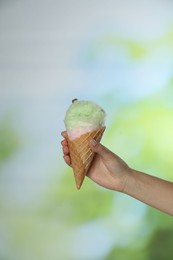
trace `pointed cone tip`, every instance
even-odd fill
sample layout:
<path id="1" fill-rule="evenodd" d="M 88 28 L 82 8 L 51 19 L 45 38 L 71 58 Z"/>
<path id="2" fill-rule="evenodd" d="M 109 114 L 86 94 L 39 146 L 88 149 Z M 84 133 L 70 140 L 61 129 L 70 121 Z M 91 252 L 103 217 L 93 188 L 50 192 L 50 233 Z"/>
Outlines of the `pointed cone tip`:
<path id="1" fill-rule="evenodd" d="M 79 190 L 81 188 L 82 184 L 82 182 L 78 182 L 80 183 L 76 183 L 76 188 Z"/>

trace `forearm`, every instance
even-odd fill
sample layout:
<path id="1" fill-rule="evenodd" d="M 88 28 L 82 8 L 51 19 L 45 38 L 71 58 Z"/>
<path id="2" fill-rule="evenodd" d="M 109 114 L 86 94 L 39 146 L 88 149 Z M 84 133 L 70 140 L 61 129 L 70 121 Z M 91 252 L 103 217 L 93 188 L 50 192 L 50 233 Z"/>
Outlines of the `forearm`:
<path id="1" fill-rule="evenodd" d="M 170 182 L 153 176 L 134 170 L 132 170 L 131 174 L 130 174 L 128 179 L 127 177 L 127 182 L 124 191 L 124 193 L 129 195 L 151 206 L 152 207 L 156 208 L 163 212 L 164 212 L 173 216 L 173 182 Z"/>

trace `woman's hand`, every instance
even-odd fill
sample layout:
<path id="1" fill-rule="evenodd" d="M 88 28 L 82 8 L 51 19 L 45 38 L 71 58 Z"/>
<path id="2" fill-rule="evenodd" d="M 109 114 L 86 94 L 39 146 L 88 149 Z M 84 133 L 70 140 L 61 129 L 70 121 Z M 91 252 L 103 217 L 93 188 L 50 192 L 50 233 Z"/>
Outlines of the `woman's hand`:
<path id="1" fill-rule="evenodd" d="M 104 187 L 112 190 L 116 190 L 122 192 L 124 191 L 127 180 L 131 170 L 125 162 L 119 157 L 115 154 L 99 143 L 98 143 L 93 139 L 91 139 L 90 146 L 92 150 L 96 153 L 92 162 L 91 166 L 88 171 L 87 176 L 91 179 L 96 183 Z M 70 153 L 69 149 L 67 139 L 66 140 L 67 135 L 66 131 L 65 131 L 61 133 L 64 138 L 62 142 L 61 142 L 64 156 L 64 160 L 70 167 L 71 165 Z"/>
<path id="2" fill-rule="evenodd" d="M 173 182 L 167 181 L 147 174 L 142 172 L 131 169 L 122 159 L 102 145 L 98 143 L 92 138 L 90 144 L 92 150 L 96 153 L 87 174 L 88 177 L 98 184 L 106 188 L 122 192 L 143 202 L 161 211 L 173 216 Z M 70 155 L 68 145 L 66 138 L 67 134 L 66 132 L 61 132 L 64 139 L 61 143 L 62 145 L 64 155 L 64 159 L 67 164 L 71 166 Z"/>

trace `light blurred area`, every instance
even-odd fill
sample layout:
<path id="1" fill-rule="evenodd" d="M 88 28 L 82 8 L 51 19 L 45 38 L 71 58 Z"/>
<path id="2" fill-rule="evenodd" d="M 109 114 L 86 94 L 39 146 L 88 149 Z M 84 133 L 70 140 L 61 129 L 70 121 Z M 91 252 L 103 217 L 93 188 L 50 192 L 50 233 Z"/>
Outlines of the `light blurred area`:
<path id="1" fill-rule="evenodd" d="M 80 191 L 76 190 L 72 170 L 64 163 L 60 143 L 62 139 L 61 132 L 64 128 L 64 119 L 65 113 L 73 98 L 94 101 L 104 108 L 107 114 L 106 129 L 102 140 L 103 144 L 123 158 L 131 167 L 173 181 L 173 71 L 173 2 L 169 0 L 144 0 L 115 1 L 45 0 L 0 0 L 0 7 L 0 260 L 55 260 L 59 259 L 68 260 L 127 260 L 173 259 L 173 219 L 166 215 L 130 197 L 99 187 L 86 178 Z"/>

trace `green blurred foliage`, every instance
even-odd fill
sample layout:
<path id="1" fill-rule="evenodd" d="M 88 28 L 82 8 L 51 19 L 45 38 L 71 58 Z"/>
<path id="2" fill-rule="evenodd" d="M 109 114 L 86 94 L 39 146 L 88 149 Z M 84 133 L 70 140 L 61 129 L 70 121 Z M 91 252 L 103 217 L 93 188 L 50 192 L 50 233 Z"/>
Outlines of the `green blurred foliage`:
<path id="1" fill-rule="evenodd" d="M 101 52 L 105 49 L 110 49 L 108 48 L 113 47 L 112 50 L 113 52 L 113 48 L 119 48 L 124 51 L 125 51 L 125 53 L 129 55 L 130 58 L 134 60 L 138 60 L 144 58 L 146 54 L 147 56 L 148 50 L 148 45 L 144 45 L 143 43 L 131 40 L 119 38 L 111 35 L 108 35 L 94 42 L 90 47 L 87 54 L 87 58 L 88 62 L 92 62 L 92 61 L 97 59 L 98 52 L 99 53 L 103 53 Z"/>
<path id="2" fill-rule="evenodd" d="M 134 61 L 141 61 L 146 57 L 152 55 L 152 53 L 158 50 L 160 52 L 164 46 L 169 50 L 169 54 L 173 56 L 173 35 L 172 30 L 167 31 L 164 35 L 153 40 L 144 41 L 135 39 L 124 38 L 113 35 L 106 35 L 102 37 L 98 38 L 93 42 L 92 43 L 88 49 L 87 53 L 87 57 L 86 61 L 88 62 L 92 62 L 97 59 L 98 53 L 102 53 L 104 49 L 107 49 L 111 47 L 115 48 L 120 48 L 128 57 L 129 58 Z M 112 51 L 113 53 L 113 48 Z"/>
<path id="3" fill-rule="evenodd" d="M 173 228 L 170 227 L 169 229 L 159 229 L 155 231 L 148 242 L 148 246 L 147 246 L 146 250 L 148 253 L 148 259 L 151 260 L 155 259 L 162 260 L 169 260 L 173 259 L 173 252 L 172 248 L 173 244 Z"/>
<path id="4" fill-rule="evenodd" d="M 7 212 L 1 216 L 1 224 L 3 224 L 3 229 L 1 225 L 2 232 L 0 237 L 6 246 L 1 248 L 0 253 L 0 259 L 5 260 L 5 259 L 10 260 L 29 260 L 34 259 L 45 260 L 49 259 L 53 260 L 62 259 L 70 259 L 70 254 L 67 248 L 69 249 L 69 229 L 56 219 L 48 218 L 36 214 L 36 212 L 29 208 L 25 211 L 20 209 L 16 209 L 16 211 Z"/>
<path id="5" fill-rule="evenodd" d="M 49 190 L 46 196 L 46 205 L 44 205 L 43 212 L 41 209 L 41 214 L 46 215 L 60 219 L 67 222 L 71 225 L 79 225 L 86 222 L 93 220 L 97 218 L 102 217 L 109 213 L 111 209 L 112 202 L 113 196 L 112 192 L 99 187 L 95 184 L 91 183 L 91 181 L 86 177 L 80 190 L 76 189 L 75 183 L 72 171 L 72 169 L 68 169 L 64 172 L 64 176 L 61 177 L 61 180 L 55 181 L 49 188 Z"/>
<path id="6" fill-rule="evenodd" d="M 146 250 L 143 248 L 138 247 L 136 248 L 133 246 L 129 247 L 122 247 L 116 246 L 114 247 L 113 247 L 110 253 L 106 256 L 104 260 L 111 260 L 115 259 L 120 260 L 149 260 L 147 256 Z"/>
<path id="7" fill-rule="evenodd" d="M 168 179 L 173 180 L 173 176 L 172 172 L 173 166 L 172 158 L 173 144 L 173 140 L 172 136 L 173 130 L 173 104 L 172 100 L 173 94 L 173 78 L 171 78 L 166 88 L 148 97 L 135 101 L 130 101 L 125 104 L 119 106 L 114 118 L 114 120 L 107 131 L 109 131 L 106 136 L 107 141 L 104 141 L 110 149 L 125 159 L 126 162 L 132 167 L 145 172 Z M 114 246 L 105 259 L 106 260 L 116 259 L 125 260 L 134 259 L 138 260 L 169 259 L 167 260 L 173 259 L 172 247 L 173 241 L 173 234 L 172 229 L 173 221 L 172 217 L 148 206 L 144 216 L 143 223 L 150 232 L 143 240 L 139 246 L 136 239 L 136 244 L 124 247 Z"/>
<path id="8" fill-rule="evenodd" d="M 121 155 L 125 157 L 132 167 L 136 167 L 144 170 L 157 175 L 168 177 L 173 179 L 172 172 L 172 156 L 171 158 L 173 143 L 172 135 L 173 129 L 173 122 L 172 118 L 173 112 L 173 106 L 166 97 L 166 90 L 165 93 L 158 93 L 148 98 L 132 103 L 126 105 L 121 108 L 117 114 L 110 128 L 108 139 L 110 139 L 111 149 L 112 149 Z M 172 89 L 170 87 L 168 91 L 171 96 Z"/>
<path id="9" fill-rule="evenodd" d="M 6 160 L 12 156 L 17 150 L 20 146 L 20 141 L 19 136 L 15 130 L 13 128 L 12 124 L 8 119 L 4 119 L 0 124 L 0 163 Z"/>
<path id="10" fill-rule="evenodd" d="M 171 216 L 169 216 L 149 207 L 148 208 L 147 213 L 143 221 L 143 227 L 145 222 L 152 233 L 149 235 L 142 239 L 137 239 L 128 245 L 122 246 L 114 245 L 110 251 L 104 259 L 105 260 L 110 260 L 114 259 L 123 260 L 151 260 L 156 259 L 163 260 L 161 259 L 169 260 L 173 259 L 173 253 L 172 249 L 173 241 L 173 232 L 172 225 L 173 221 Z"/>
<path id="11" fill-rule="evenodd" d="M 140 59 L 141 59 L 146 55 L 147 51 L 147 47 L 145 46 L 140 42 L 133 40 L 119 38 L 112 36 L 107 36 L 101 40 L 102 44 L 110 46 L 118 47 L 117 46 L 125 50 L 127 50 L 131 58 L 135 60 Z"/>

